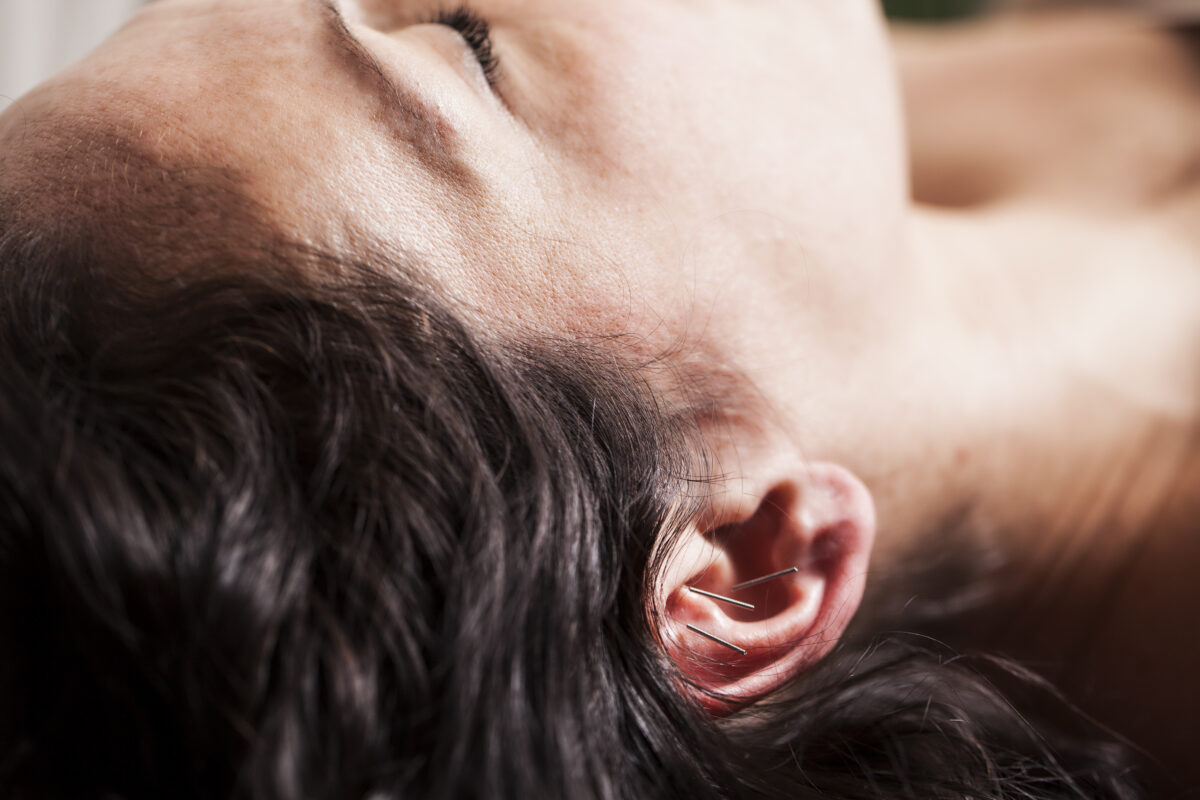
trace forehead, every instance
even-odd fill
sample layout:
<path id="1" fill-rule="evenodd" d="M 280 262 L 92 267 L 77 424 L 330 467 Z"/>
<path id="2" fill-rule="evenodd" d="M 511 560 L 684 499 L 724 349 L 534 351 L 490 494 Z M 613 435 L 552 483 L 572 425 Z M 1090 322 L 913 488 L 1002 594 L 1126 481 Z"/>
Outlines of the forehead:
<path id="1" fill-rule="evenodd" d="M 271 223 L 304 239 L 341 244 L 379 235 L 370 221 L 421 217 L 428 240 L 462 227 L 446 219 L 472 178 L 460 169 L 454 186 L 442 164 L 435 164 L 379 109 L 379 95 L 331 39 L 329 20 L 317 13 L 295 14 L 294 3 L 232 3 L 227 5 L 183 1 L 150 7 L 91 56 L 24 97 L 0 116 L 1 153 L 7 167 L 21 166 L 45 180 L 49 174 L 108 169 L 130 154 L 130 165 L 159 162 L 234 175 L 241 191 L 253 199 Z"/>
<path id="2" fill-rule="evenodd" d="M 0 117 L 0 208 L 6 214 L 86 231 L 90 242 L 115 264 L 136 248 L 138 267 L 165 275 L 192 269 L 208 271 L 224 261 L 243 263 L 238 251 L 283 238 L 383 264 L 407 266 L 427 288 L 459 299 L 478 325 L 496 327 L 496 309 L 522 308 L 524 325 L 536 322 L 540 301 L 569 295 L 569 269 L 554 271 L 552 288 L 530 288 L 530 271 L 511 264 L 521 247 L 495 243 L 488 258 L 483 242 L 503 236 L 503 225 L 453 224 L 459 206 L 430 201 L 429 193 L 446 189 L 427 175 L 414 180 L 426 193 L 407 191 L 394 176 L 386 182 L 369 173 L 354 179 L 346 154 L 356 146 L 351 135 L 325 175 L 311 160 L 323 158 L 322 152 L 271 157 L 269 171 L 256 169 L 279 132 L 273 129 L 252 138 L 244 154 L 237 151 L 248 142 L 212 142 L 166 99 L 143 96 L 143 85 L 126 96 L 93 81 L 70 78 L 22 100 L 21 106 Z M 383 208 L 393 223 L 408 219 L 416 231 L 397 243 L 397 224 L 383 233 L 371 226 Z M 478 265 L 466 261 L 472 251 L 497 281 L 480 288 Z M 450 252 L 443 245 L 458 236 L 476 246 Z M 214 126 L 214 137 L 227 133 L 211 117 L 196 124 Z M 455 272 L 467 277 L 456 287 Z M 222 259 L 229 250 L 238 257 Z M 422 233 L 431 243 L 421 246 Z M 521 279 L 504 280 L 505 273 Z"/>
<path id="3" fill-rule="evenodd" d="M 66 247 L 79 264 L 118 276 L 142 275 L 157 280 L 191 273 L 212 274 L 236 259 L 229 256 L 245 251 L 246 243 L 267 242 L 274 236 L 258 203 L 247 193 L 237 172 L 208 164 L 175 159 L 146 147 L 120 125 L 49 108 L 18 117 L 0 116 L 0 232 L 25 231 L 50 247 Z"/>
<path id="4" fill-rule="evenodd" d="M 512 92 L 509 115 L 464 112 L 461 87 L 420 38 L 387 37 L 399 49 L 406 72 L 434 100 L 463 143 L 457 171 L 438 170 L 413 139 L 395 135 L 373 86 L 364 85 L 329 38 L 328 20 L 305 0 L 174 0 L 153 5 L 91 58 L 18 105 L 35 128 L 65 109 L 85 126 L 116 124 L 143 149 L 173 161 L 229 171 L 270 222 L 292 237 L 352 251 L 363 242 L 380 243 L 413 263 L 429 264 L 429 277 L 478 310 L 481 318 L 598 331 L 624 326 L 636 305 L 647 328 L 672 326 L 671 313 L 707 312 L 695 300 L 704 259 L 736 265 L 780 246 L 777 231 L 797 231 L 819 256 L 822 236 L 840 246 L 845 238 L 827 213 L 834 187 L 871 186 L 870 180 L 846 181 L 834 155 L 865 140 L 875 118 L 836 110 L 852 59 L 839 56 L 828 76 L 817 69 L 836 46 L 813 38 L 854 27 L 868 2 L 719 3 L 478 0 L 477 7 L 496 22 Z M 727 214 L 748 209 L 782 221 L 753 242 Z M 818 152 L 797 176 L 791 159 L 796 130 L 805 131 L 804 149 Z M 790 74 L 802 75 L 803 104 L 775 89 Z M 857 106 L 883 107 L 866 91 Z"/>

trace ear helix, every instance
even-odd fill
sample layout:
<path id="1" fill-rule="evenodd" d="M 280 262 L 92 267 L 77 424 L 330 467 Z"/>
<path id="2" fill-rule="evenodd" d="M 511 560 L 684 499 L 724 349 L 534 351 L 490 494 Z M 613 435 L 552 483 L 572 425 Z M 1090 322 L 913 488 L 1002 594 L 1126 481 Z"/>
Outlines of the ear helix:
<path id="1" fill-rule="evenodd" d="M 755 586 L 799 572 L 797 565 L 789 568 L 757 578 L 737 584 L 731 587 L 730 591 L 736 591 Z M 685 626 L 693 632 L 730 649 L 744 656 L 748 652 L 739 646 L 705 631 L 689 623 Z M 689 591 L 723 602 L 752 610 L 756 607 L 751 604 L 728 597 L 693 587 L 688 586 Z"/>

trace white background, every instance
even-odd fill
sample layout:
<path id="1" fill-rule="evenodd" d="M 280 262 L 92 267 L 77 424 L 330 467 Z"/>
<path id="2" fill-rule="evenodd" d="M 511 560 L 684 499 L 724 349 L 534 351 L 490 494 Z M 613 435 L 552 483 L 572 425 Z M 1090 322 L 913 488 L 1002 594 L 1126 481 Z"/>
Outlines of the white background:
<path id="1" fill-rule="evenodd" d="M 121 25 L 141 4 L 143 0 L 0 0 L 0 109 L 6 108 L 13 100 L 55 72 L 80 58 Z"/>

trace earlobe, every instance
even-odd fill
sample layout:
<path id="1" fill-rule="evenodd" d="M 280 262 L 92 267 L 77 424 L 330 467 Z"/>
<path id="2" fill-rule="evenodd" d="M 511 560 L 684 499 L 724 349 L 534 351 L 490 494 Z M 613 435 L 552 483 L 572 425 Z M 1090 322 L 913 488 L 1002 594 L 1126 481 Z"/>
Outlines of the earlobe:
<path id="1" fill-rule="evenodd" d="M 869 492 L 854 475 L 836 464 L 805 464 L 792 475 L 771 479 L 732 520 L 692 534 L 691 552 L 706 554 L 670 572 L 664 589 L 663 634 L 667 649 L 696 698 L 713 713 L 725 713 L 784 686 L 824 657 L 840 639 L 861 600 L 875 527 L 874 507 Z"/>

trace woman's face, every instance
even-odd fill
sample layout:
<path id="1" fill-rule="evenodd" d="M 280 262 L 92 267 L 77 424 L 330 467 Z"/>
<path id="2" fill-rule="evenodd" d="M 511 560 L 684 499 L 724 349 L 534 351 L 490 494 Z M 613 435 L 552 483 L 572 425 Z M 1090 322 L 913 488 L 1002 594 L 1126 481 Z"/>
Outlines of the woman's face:
<path id="1" fill-rule="evenodd" d="M 0 120 L 0 153 L 21 147 L 39 123 L 117 124 L 143 146 L 178 161 L 220 165 L 238 171 L 278 224 L 312 242 L 349 247 L 378 242 L 408 258 L 489 321 L 561 330 L 707 336 L 740 357 L 739 347 L 803 316 L 826 349 L 858 341 L 863 317 L 883 319 L 888 282 L 903 249 L 900 219 L 906 196 L 899 114 L 878 9 L 870 0 L 475 0 L 471 9 L 490 24 L 498 68 L 491 88 L 465 39 L 451 27 L 429 23 L 445 5 L 431 0 L 229 0 L 157 0 L 90 57 L 16 103 Z"/>

